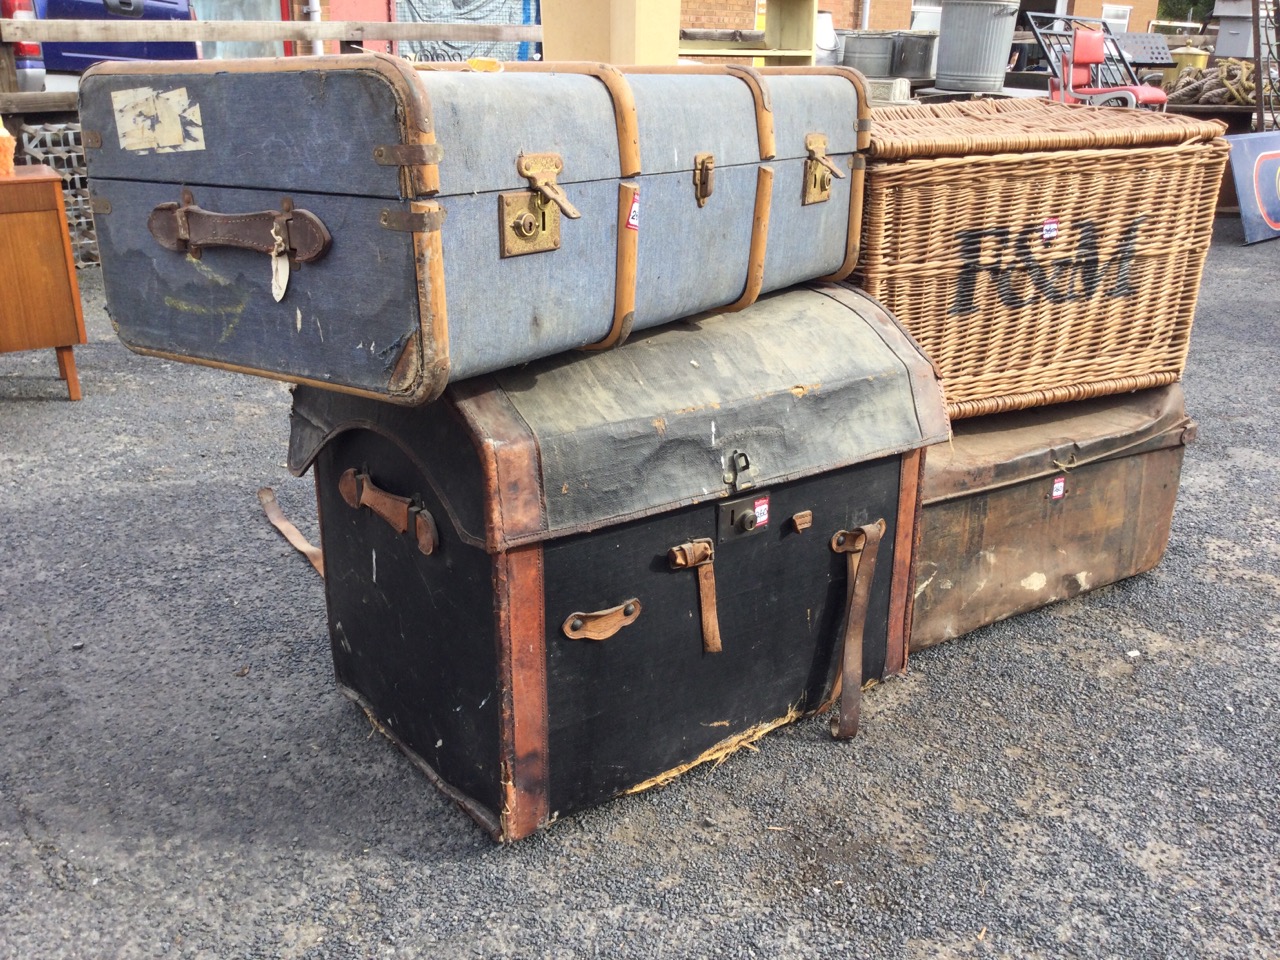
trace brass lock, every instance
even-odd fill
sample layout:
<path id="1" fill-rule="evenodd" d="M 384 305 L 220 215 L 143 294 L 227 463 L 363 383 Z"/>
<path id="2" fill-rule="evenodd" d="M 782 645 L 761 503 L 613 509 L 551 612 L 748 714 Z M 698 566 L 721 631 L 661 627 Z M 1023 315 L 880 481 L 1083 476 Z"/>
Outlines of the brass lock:
<path id="1" fill-rule="evenodd" d="M 805 136 L 805 145 L 808 155 L 805 165 L 805 180 L 802 201 L 803 206 L 827 201 L 830 197 L 833 176 L 842 179 L 846 176 L 826 153 L 828 138 L 823 134 L 812 133 Z"/>
<path id="2" fill-rule="evenodd" d="M 512 228 L 518 237 L 526 240 L 532 238 L 539 230 L 539 221 L 533 214 L 526 211 L 516 216 L 512 223 Z"/>
<path id="3" fill-rule="evenodd" d="M 581 216 L 556 181 L 556 176 L 563 168 L 563 160 L 557 153 L 521 154 L 517 159 L 517 171 L 530 182 L 530 190 L 499 194 L 500 253 L 503 258 L 555 250 L 561 246 L 561 214 L 573 220 Z"/>

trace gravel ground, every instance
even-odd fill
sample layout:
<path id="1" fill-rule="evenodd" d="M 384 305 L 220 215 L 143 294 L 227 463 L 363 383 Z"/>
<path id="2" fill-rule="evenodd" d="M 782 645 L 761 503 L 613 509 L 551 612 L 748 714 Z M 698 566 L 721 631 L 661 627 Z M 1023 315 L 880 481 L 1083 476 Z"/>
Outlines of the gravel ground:
<path id="1" fill-rule="evenodd" d="M 1277 246 L 1241 247 L 1239 221 L 1221 220 L 1209 259 L 1186 379 L 1189 409 L 1202 428 L 1188 454 L 1169 554 L 1156 571 L 913 656 L 909 675 L 874 688 L 865 699 L 863 732 L 851 746 L 832 744 L 820 719 L 779 731 L 715 769 L 697 769 L 669 787 L 602 805 L 508 849 L 497 846 L 416 772 L 333 687 L 320 579 L 262 518 L 255 489 L 274 485 L 287 514 L 315 539 L 312 487 L 284 470 L 289 395 L 281 384 L 133 356 L 112 336 L 95 270 L 80 274 L 91 342 L 76 351 L 86 399 L 66 403 L 52 352 L 0 356 L 0 957 L 834 957 L 1280 957 L 1280 776 L 1276 713 L 1280 687 L 1280 512 L 1276 490 Z"/>

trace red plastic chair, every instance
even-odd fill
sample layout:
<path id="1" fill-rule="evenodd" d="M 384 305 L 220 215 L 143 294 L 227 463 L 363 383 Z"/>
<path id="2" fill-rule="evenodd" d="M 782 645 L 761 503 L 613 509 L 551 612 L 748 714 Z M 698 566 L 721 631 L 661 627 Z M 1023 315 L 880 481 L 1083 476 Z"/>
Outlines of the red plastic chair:
<path id="1" fill-rule="evenodd" d="M 1065 103 L 1083 103 L 1101 106 L 1139 107 L 1164 111 L 1168 96 L 1158 87 L 1142 84 L 1107 87 L 1095 86 L 1093 71 L 1107 61 L 1106 36 L 1102 31 L 1077 28 L 1073 33 L 1070 51 L 1063 51 L 1060 75 L 1062 81 L 1050 81 L 1050 98 Z"/>

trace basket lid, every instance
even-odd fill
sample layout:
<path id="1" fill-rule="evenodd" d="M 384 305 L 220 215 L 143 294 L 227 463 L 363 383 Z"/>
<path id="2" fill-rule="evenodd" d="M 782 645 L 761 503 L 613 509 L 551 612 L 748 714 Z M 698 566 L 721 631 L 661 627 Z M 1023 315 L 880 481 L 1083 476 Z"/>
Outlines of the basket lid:
<path id="1" fill-rule="evenodd" d="M 1091 148 L 1096 149 L 1147 146 L 1170 146 L 1222 136 L 1227 129 L 1225 123 L 1165 113 L 1061 103 L 1042 99 L 989 99 L 937 105 L 873 108 L 870 157 L 881 160 Z"/>

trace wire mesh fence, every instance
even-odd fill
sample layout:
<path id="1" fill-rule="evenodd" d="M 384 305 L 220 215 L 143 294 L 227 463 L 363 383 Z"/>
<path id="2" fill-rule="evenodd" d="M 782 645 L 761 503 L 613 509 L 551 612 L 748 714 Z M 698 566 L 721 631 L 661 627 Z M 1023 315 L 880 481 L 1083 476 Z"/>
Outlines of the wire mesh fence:
<path id="1" fill-rule="evenodd" d="M 57 171 L 63 178 L 63 192 L 72 250 L 76 266 L 96 265 L 100 262 L 95 227 L 90 207 L 89 187 L 79 123 L 25 124 L 21 126 L 16 158 L 18 163 L 43 165 Z"/>

